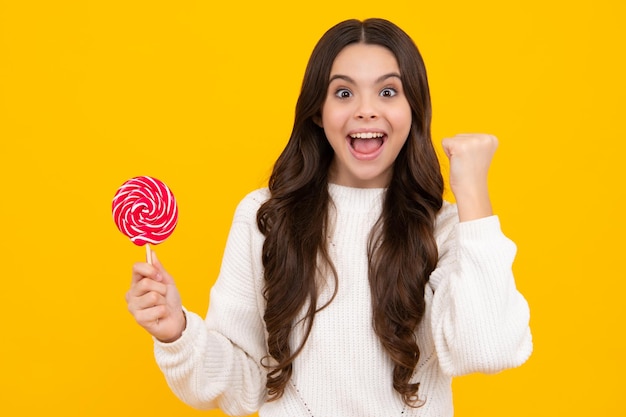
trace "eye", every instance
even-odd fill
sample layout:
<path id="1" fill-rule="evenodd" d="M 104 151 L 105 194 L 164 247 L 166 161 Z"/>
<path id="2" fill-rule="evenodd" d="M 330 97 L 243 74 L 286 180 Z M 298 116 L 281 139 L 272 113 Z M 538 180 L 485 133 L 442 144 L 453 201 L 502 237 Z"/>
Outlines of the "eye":
<path id="1" fill-rule="evenodd" d="M 397 94 L 397 90 L 393 88 L 383 88 L 385 89 L 381 90 L 380 95 L 382 97 L 392 97 L 396 95 Z"/>
<path id="2" fill-rule="evenodd" d="M 335 92 L 335 96 L 342 99 L 348 98 L 352 96 L 352 93 L 347 89 L 341 88 L 343 89 L 339 89 Z"/>

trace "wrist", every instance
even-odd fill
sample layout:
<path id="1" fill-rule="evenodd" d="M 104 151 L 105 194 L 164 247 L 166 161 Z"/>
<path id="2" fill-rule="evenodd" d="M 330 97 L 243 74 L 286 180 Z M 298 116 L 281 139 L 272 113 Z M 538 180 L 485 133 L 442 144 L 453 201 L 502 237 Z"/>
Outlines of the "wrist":
<path id="1" fill-rule="evenodd" d="M 474 220 L 493 215 L 492 207 L 488 191 L 486 186 L 470 189 L 466 189 L 462 192 L 454 193 L 460 222 Z"/>

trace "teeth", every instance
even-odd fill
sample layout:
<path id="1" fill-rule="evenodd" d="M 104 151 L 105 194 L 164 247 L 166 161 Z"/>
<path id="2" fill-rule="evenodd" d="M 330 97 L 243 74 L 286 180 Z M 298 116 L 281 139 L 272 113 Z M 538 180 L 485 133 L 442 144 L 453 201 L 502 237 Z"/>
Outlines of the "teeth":
<path id="1" fill-rule="evenodd" d="M 369 132 L 365 133 L 355 133 L 350 135 L 351 138 L 356 139 L 364 139 L 381 138 L 385 135 L 384 134 L 380 132 Z"/>

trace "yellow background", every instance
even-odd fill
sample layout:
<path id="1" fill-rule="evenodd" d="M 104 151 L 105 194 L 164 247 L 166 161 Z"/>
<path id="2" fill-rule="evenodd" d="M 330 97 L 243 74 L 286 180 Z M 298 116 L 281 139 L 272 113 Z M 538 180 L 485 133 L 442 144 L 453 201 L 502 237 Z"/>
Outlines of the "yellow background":
<path id="1" fill-rule="evenodd" d="M 168 389 L 152 358 L 152 342 L 127 313 L 124 299 L 133 262 L 143 260 L 143 248 L 136 247 L 115 228 L 109 208 L 117 187 L 135 175 L 152 175 L 165 181 L 174 191 L 180 206 L 180 223 L 169 240 L 155 249 L 180 286 L 185 306 L 203 315 L 208 305 L 208 292 L 216 275 L 235 205 L 247 192 L 265 184 L 271 166 L 286 141 L 305 64 L 315 42 L 329 26 L 346 18 L 379 16 L 394 20 L 414 38 L 427 62 L 433 95 L 435 140 L 460 132 L 481 131 L 497 134 L 501 143 L 490 175 L 494 204 L 506 232 L 520 247 L 515 269 L 518 285 L 531 304 L 535 351 L 527 365 L 495 375 L 471 375 L 454 381 L 457 416 L 626 416 L 625 267 L 624 176 L 625 126 L 624 4 L 621 0 L 567 1 L 328 1 L 271 3 L 267 2 L 4 0 L 0 1 L 0 261 L 0 415 L 135 416 L 222 416 L 218 411 L 202 414 L 180 403 Z"/>

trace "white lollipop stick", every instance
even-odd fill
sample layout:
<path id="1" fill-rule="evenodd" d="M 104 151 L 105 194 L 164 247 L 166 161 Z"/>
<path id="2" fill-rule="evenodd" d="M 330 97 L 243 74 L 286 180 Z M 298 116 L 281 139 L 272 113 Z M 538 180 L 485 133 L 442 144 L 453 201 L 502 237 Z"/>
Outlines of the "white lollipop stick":
<path id="1" fill-rule="evenodd" d="M 149 243 L 146 243 L 146 257 L 147 263 L 151 264 L 152 266 L 152 259 L 151 248 Z"/>

